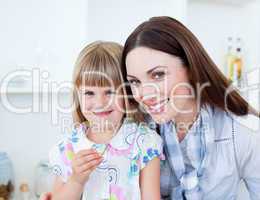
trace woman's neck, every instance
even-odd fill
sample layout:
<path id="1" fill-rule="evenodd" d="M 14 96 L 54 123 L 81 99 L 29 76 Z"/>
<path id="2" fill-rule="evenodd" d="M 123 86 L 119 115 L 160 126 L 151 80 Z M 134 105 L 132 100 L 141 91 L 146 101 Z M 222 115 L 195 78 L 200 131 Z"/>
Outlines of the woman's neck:
<path id="1" fill-rule="evenodd" d="M 175 127 L 178 137 L 180 143 L 185 137 L 189 130 L 192 126 L 195 121 L 196 121 L 198 115 L 198 111 L 199 109 L 197 107 L 196 101 L 191 101 L 187 106 L 190 111 L 191 112 L 185 113 L 179 113 L 175 116 L 173 120 L 175 123 Z"/>

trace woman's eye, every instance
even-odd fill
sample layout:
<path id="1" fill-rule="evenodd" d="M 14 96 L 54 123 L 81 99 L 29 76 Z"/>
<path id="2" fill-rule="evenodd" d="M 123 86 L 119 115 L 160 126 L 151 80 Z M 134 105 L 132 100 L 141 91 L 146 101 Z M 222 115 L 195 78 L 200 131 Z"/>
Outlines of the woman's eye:
<path id="1" fill-rule="evenodd" d="M 131 80 L 129 80 L 130 85 L 137 86 L 140 84 L 140 81 L 133 79 Z"/>
<path id="2" fill-rule="evenodd" d="M 92 91 L 86 91 L 85 90 L 84 95 L 91 96 L 95 95 L 94 94 L 94 92 Z"/>
<path id="3" fill-rule="evenodd" d="M 159 72 L 156 72 L 152 73 L 151 77 L 153 78 L 151 79 L 159 80 L 163 79 L 165 75 L 165 72 L 163 71 Z"/>

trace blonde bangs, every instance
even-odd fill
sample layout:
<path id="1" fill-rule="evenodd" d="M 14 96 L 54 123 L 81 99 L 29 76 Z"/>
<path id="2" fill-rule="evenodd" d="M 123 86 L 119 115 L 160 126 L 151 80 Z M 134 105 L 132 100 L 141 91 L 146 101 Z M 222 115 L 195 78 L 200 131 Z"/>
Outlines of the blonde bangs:
<path id="1" fill-rule="evenodd" d="M 77 86 L 77 87 L 82 86 L 87 86 L 108 87 L 114 87 L 116 88 L 123 83 L 122 76 L 120 70 L 120 61 L 122 49 L 119 45 L 111 43 L 107 46 L 102 43 L 102 46 L 95 42 L 95 48 L 88 47 L 89 51 L 85 52 L 79 60 L 77 64 L 76 68 L 79 68 L 77 77 L 75 81 Z M 114 48 L 109 48 L 111 44 Z"/>

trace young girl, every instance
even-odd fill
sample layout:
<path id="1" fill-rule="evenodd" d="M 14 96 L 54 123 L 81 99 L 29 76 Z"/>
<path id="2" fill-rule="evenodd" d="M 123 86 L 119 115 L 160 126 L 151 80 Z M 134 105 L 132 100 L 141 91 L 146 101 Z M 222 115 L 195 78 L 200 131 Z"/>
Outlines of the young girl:
<path id="1" fill-rule="evenodd" d="M 76 125 L 71 134 L 65 137 L 54 146 L 50 152 L 50 159 L 56 178 L 52 193 L 53 200 L 75 200 L 79 199 L 94 200 L 108 199 L 113 200 L 160 200 L 160 158 L 163 159 L 162 148 L 162 141 L 159 135 L 155 132 L 151 130 L 143 123 L 141 123 L 141 113 L 128 98 L 121 73 L 120 63 L 121 57 L 122 47 L 116 43 L 108 42 L 95 42 L 84 48 L 80 54 L 74 70 L 73 80 L 75 87 L 73 94 L 73 102 L 75 111 L 73 114 L 73 118 Z"/>

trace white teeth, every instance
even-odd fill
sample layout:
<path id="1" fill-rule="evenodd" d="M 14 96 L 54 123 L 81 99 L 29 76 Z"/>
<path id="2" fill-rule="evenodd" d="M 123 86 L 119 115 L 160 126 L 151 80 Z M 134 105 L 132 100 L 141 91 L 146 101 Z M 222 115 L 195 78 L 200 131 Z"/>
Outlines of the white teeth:
<path id="1" fill-rule="evenodd" d="M 168 99 L 166 100 L 165 101 L 154 106 L 149 106 L 150 110 L 156 111 L 160 111 L 158 110 L 163 106 L 168 103 Z"/>
<path id="2" fill-rule="evenodd" d="M 160 108 L 162 104 L 158 104 L 155 106 L 151 106 L 149 107 L 153 110 L 159 109 Z"/>
<path id="3" fill-rule="evenodd" d="M 98 113 L 110 112 L 113 110 L 104 111 L 106 110 L 95 110 L 97 111 L 93 111 L 93 113 L 100 114 Z"/>

